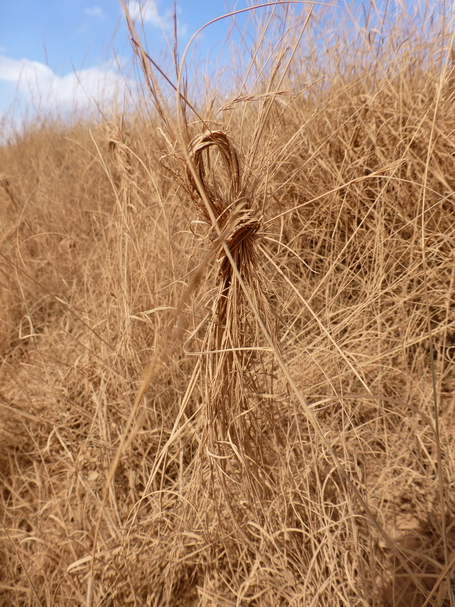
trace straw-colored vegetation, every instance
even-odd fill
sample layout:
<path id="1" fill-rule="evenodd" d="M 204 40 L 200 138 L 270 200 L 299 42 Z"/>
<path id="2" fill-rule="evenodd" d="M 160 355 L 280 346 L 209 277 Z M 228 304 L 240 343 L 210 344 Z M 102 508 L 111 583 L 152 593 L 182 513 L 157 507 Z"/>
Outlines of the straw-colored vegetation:
<path id="1" fill-rule="evenodd" d="M 50 120 L 32 126 L 0 149 L 0 442 L 1 496 L 0 605 L 28 606 L 350 606 L 455 606 L 455 78 L 451 63 L 452 23 L 439 2 L 439 13 L 409 17 L 403 8 L 384 16 L 370 12 L 370 24 L 363 29 L 345 9 L 291 9 L 288 4 L 252 14 L 243 52 L 238 42 L 227 72 L 216 72 L 204 90 L 168 72 L 180 96 L 146 56 L 132 23 L 134 45 L 144 76 L 140 110 L 90 125 L 76 119 L 70 128 Z"/>

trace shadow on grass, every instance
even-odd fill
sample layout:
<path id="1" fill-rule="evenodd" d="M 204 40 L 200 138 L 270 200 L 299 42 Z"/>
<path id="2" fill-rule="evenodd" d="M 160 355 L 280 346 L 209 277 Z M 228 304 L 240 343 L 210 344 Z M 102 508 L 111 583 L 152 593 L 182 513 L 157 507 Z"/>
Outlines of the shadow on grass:
<path id="1" fill-rule="evenodd" d="M 455 519 L 447 521 L 446 527 L 447 533 L 447 545 L 448 561 L 445 557 L 446 550 L 441 534 L 440 523 L 436 515 L 430 515 L 427 520 L 421 522 L 419 527 L 408 532 L 399 540 L 398 545 L 408 559 L 408 563 L 414 574 L 420 581 L 426 592 L 425 596 L 396 558 L 393 564 L 393 577 L 389 584 L 384 587 L 384 607 L 423 607 L 429 605 L 436 605 L 440 607 L 449 607 L 455 604 L 455 563 L 453 558 L 455 554 Z M 451 561 L 453 566 L 446 567 Z"/>

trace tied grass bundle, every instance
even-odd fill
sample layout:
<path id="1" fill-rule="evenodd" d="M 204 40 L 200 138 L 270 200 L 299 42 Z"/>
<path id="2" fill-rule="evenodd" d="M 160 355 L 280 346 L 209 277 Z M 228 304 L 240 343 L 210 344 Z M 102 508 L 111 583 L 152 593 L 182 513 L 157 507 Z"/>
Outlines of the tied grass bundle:
<path id="1" fill-rule="evenodd" d="M 257 247 L 261 234 L 261 219 L 255 211 L 251 202 L 254 198 L 242 173 L 239 155 L 233 142 L 222 130 L 201 133 L 190 142 L 189 159 L 198 178 L 197 186 L 189 166 L 187 176 L 200 219 L 206 222 L 216 219 L 211 231 L 212 247 L 217 254 L 219 289 L 212 308 L 212 320 L 205 339 L 205 410 L 206 436 L 212 464 L 218 472 L 224 489 L 228 491 L 229 481 L 233 481 L 237 491 L 242 487 L 247 490 L 247 495 L 264 496 L 268 463 L 273 452 L 271 439 L 275 436 L 276 414 L 274 403 L 273 366 L 270 349 L 262 346 L 263 338 L 257 315 L 261 318 L 270 336 L 274 334 L 271 312 L 264 287 L 265 282 L 258 266 Z"/>

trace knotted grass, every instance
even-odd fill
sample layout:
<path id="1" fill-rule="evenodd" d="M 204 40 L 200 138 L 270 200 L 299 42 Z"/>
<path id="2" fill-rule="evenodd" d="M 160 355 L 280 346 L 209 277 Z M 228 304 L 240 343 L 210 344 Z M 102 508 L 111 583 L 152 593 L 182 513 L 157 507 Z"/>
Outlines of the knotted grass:
<path id="1" fill-rule="evenodd" d="M 188 183 L 194 194 L 195 207 L 200 219 L 209 225 L 213 217 L 216 221 L 208 233 L 217 260 L 218 290 L 214 298 L 202 355 L 204 359 L 204 440 L 206 444 L 205 453 L 209 456 L 215 485 L 215 477 L 231 501 L 235 495 L 242 495 L 242 500 L 259 499 L 266 495 L 270 467 L 279 438 L 277 419 L 275 373 L 271 349 L 264 341 L 262 329 L 257 318 L 259 314 L 270 335 L 275 337 L 275 325 L 267 297 L 266 282 L 258 265 L 258 245 L 262 235 L 262 219 L 254 205 L 254 193 L 248 187 L 235 144 L 224 131 L 203 132 L 193 138 L 189 147 L 189 157 L 199 179 L 197 185 L 191 172 L 187 171 Z M 223 169 L 226 176 L 225 184 L 217 175 Z M 201 187 L 209 203 L 209 209 L 202 200 Z M 251 298 L 246 297 L 245 288 Z"/>

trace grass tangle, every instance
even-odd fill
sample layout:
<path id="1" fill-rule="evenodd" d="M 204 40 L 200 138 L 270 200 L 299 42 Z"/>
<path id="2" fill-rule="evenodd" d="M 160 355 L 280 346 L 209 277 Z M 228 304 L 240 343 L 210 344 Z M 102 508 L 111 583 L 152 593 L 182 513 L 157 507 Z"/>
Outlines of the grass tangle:
<path id="1" fill-rule="evenodd" d="M 243 11 L 228 15 L 235 43 L 228 66 L 216 65 L 206 81 L 194 65 L 187 77 L 187 51 L 180 60 L 174 48 L 175 75 L 157 65 L 123 5 L 143 81 L 135 113 L 115 113 L 96 124 L 76 117 L 71 125 L 42 118 L 0 148 L 0 517 L 0 605 L 37 606 L 291 606 L 454 607 L 455 550 L 455 87 L 453 11 L 442 2 L 422 4 L 414 14 L 398 3 L 383 12 L 371 2 L 356 23 L 357 3 L 342 9 L 310 3 L 275 2 L 247 12 L 246 28 L 236 35 Z"/>

